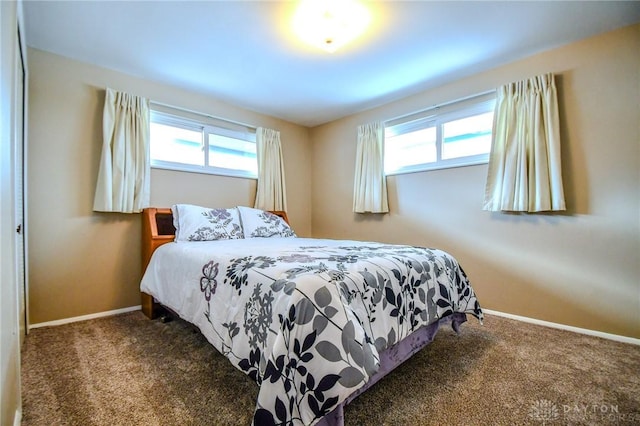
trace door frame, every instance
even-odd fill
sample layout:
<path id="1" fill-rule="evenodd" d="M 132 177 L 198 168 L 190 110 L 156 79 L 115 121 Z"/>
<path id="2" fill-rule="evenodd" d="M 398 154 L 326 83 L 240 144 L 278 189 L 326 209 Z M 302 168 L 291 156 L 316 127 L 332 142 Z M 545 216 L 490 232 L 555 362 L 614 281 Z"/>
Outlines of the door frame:
<path id="1" fill-rule="evenodd" d="M 16 131 L 14 145 L 15 153 L 15 200 L 16 232 L 15 236 L 16 264 L 17 281 L 19 326 L 21 343 L 22 344 L 24 337 L 29 331 L 28 251 L 27 200 L 27 148 L 28 74 L 26 45 L 23 22 L 22 8 L 18 8 L 17 30 L 15 62 L 15 76 L 14 87 L 16 91 L 15 102 L 15 127 Z M 22 237 L 22 244 L 18 241 Z"/>

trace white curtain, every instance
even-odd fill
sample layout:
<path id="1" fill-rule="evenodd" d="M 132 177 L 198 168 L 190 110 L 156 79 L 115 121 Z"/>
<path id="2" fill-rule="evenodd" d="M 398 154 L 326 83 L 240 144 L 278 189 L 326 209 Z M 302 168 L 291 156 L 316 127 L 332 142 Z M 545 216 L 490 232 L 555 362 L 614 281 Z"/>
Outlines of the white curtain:
<path id="1" fill-rule="evenodd" d="M 491 211 L 517 211 L 532 212 L 566 210 L 565 204 L 561 170 L 559 119 L 556 88 L 553 74 L 546 74 L 502 86 L 497 91 L 497 100 L 494 119 L 494 127 L 483 209 Z"/>
<path id="2" fill-rule="evenodd" d="M 107 88 L 103 116 L 103 143 L 101 159 L 93 207 L 93 211 L 132 213 L 139 212 L 149 205 L 150 195 L 150 182 L 149 126 L 150 120 L 149 103 L 147 99 L 120 92 Z"/>
<path id="3" fill-rule="evenodd" d="M 380 121 L 362 125 L 358 127 L 357 147 L 355 173 L 353 211 L 357 213 L 385 213 L 389 211 L 387 197 L 386 178 L 384 172 L 384 140 L 383 136 L 384 126 Z"/>
<path id="4" fill-rule="evenodd" d="M 287 211 L 285 178 L 282 152 L 279 131 L 259 127 L 256 131 L 257 152 L 258 166 L 258 178 L 255 208 L 264 210 L 281 211 Z"/>

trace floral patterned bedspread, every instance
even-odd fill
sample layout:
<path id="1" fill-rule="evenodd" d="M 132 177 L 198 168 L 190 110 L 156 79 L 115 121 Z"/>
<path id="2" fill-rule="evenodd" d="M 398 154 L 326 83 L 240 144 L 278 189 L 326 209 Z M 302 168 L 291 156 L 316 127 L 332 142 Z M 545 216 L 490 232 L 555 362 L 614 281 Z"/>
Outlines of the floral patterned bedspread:
<path id="1" fill-rule="evenodd" d="M 253 425 L 286 424 L 313 425 L 364 384 L 378 368 L 379 352 L 399 341 L 421 327 L 456 312 L 469 313 L 481 320 L 483 314 L 463 269 L 451 255 L 436 249 L 366 242 L 293 238 L 256 238 L 224 241 L 165 244 L 156 250 L 141 283 L 141 290 L 151 295 L 186 320 L 198 326 L 205 337 L 238 368 L 255 380 L 260 387 Z"/>

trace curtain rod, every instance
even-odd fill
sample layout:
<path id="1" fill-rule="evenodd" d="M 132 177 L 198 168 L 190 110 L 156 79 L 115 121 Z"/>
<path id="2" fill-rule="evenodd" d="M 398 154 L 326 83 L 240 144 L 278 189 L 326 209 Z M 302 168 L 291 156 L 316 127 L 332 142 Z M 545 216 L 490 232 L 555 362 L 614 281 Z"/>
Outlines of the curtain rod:
<path id="1" fill-rule="evenodd" d="M 214 119 L 223 121 L 237 125 L 243 126 L 252 129 L 257 129 L 256 125 L 252 125 L 245 123 L 221 117 L 215 116 L 214 115 L 197 111 L 186 108 L 180 107 L 156 101 L 150 100 L 150 104 L 162 107 L 164 107 L 180 111 L 198 115 Z"/>
<path id="2" fill-rule="evenodd" d="M 383 123 L 385 123 L 409 117 L 413 115 L 424 113 L 432 110 L 436 110 L 442 107 L 448 106 L 457 103 L 476 98 L 488 95 L 497 92 L 493 89 L 487 91 L 471 95 L 431 106 L 426 108 L 401 115 L 383 120 Z"/>

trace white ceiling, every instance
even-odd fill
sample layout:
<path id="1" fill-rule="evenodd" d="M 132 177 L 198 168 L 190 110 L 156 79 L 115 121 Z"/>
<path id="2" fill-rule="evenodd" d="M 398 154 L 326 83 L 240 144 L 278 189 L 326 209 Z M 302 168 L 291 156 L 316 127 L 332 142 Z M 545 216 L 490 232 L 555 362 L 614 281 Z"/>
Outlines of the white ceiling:
<path id="1" fill-rule="evenodd" d="M 373 22 L 367 34 L 332 54 L 300 44 L 291 34 L 290 22 L 296 3 L 281 1 L 37 1 L 25 0 L 24 5 L 26 39 L 29 46 L 125 73 L 207 94 L 238 106 L 307 126 L 314 126 L 464 77 L 593 35 L 640 21 L 640 1 L 562 1 L 540 2 L 456 1 L 366 2 L 373 13 Z"/>

